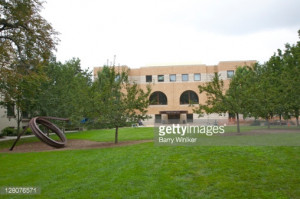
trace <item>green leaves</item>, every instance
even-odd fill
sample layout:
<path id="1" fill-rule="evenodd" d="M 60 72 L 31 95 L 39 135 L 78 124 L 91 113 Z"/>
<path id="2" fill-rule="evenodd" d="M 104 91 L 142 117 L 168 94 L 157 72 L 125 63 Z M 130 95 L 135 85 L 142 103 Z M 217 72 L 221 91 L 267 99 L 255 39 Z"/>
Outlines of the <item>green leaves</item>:
<path id="1" fill-rule="evenodd" d="M 296 42 L 298 43 L 295 45 L 286 44 L 284 51 L 278 50 L 277 54 L 274 54 L 266 63 L 262 64 L 258 63 L 251 67 L 247 66 L 237 68 L 235 74 L 230 82 L 229 88 L 225 91 L 223 79 L 222 81 L 216 73 L 211 82 L 199 86 L 199 93 L 206 93 L 207 100 L 205 105 L 200 105 L 198 109 L 195 110 L 196 113 L 201 114 L 205 112 L 208 114 L 213 113 L 225 113 L 223 112 L 235 113 L 237 117 L 239 113 L 246 117 L 251 117 L 267 119 L 268 120 L 276 116 L 288 118 L 295 117 L 299 127 L 300 99 L 300 42 Z"/>
<path id="2" fill-rule="evenodd" d="M 9 0 L 7 1 L 1 0 L 0 4 L 0 67 L 7 67 L 12 66 L 16 61 L 24 64 L 27 68 L 36 66 L 42 63 L 44 64 L 50 57 L 58 41 L 57 34 L 50 24 L 39 14 L 43 3 L 38 0 Z"/>
<path id="3" fill-rule="evenodd" d="M 93 84 L 91 91 L 91 96 L 93 107 L 90 107 L 89 112 L 89 118 L 97 118 L 98 121 L 103 124 L 107 124 L 108 123 L 112 125 L 116 128 L 116 138 L 115 142 L 117 143 L 117 131 L 118 127 L 126 125 L 127 122 L 138 122 L 138 120 L 148 118 L 147 114 L 147 108 L 149 104 L 149 96 L 152 89 L 148 86 L 145 91 L 138 86 L 135 82 L 130 82 L 128 78 L 128 70 L 125 68 L 120 68 L 110 67 L 104 66 L 100 72 L 98 73 L 98 77 Z"/>

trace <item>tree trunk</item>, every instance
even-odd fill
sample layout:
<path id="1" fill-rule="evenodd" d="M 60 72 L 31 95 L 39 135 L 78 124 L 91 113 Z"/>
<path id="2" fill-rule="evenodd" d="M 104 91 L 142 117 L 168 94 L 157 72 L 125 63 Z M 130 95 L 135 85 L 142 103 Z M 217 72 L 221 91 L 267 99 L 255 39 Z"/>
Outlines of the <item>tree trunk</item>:
<path id="1" fill-rule="evenodd" d="M 20 132 L 20 126 L 21 120 L 19 108 L 17 108 L 17 134 L 21 133 Z"/>
<path id="2" fill-rule="evenodd" d="M 118 126 L 114 127 L 116 128 L 115 131 L 115 144 L 119 143 L 118 142 Z"/>
<path id="3" fill-rule="evenodd" d="M 240 133 L 240 126 L 239 117 L 239 113 L 236 113 L 237 121 L 237 132 Z"/>
<path id="4" fill-rule="evenodd" d="M 268 118 L 266 118 L 266 122 L 267 122 L 268 129 L 270 129 L 270 123 Z"/>
<path id="5" fill-rule="evenodd" d="M 283 115 L 279 114 L 280 122 L 280 126 L 282 126 L 282 116 Z"/>
<path id="6" fill-rule="evenodd" d="M 299 127 L 299 110 L 296 109 L 295 111 L 295 115 L 297 127 Z"/>

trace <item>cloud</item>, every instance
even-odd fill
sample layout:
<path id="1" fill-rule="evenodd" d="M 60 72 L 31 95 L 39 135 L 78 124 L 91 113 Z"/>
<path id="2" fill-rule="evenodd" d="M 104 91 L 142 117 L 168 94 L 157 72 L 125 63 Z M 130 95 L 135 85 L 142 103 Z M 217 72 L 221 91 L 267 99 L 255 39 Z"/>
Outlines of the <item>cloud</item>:
<path id="1" fill-rule="evenodd" d="M 113 60 L 113 55 L 117 55 L 117 63 L 124 64 L 135 67 L 158 63 L 193 63 L 216 64 L 220 61 L 227 60 L 255 59 L 261 61 L 268 59 L 277 48 L 282 48 L 284 43 L 293 43 L 298 39 L 297 31 L 300 27 L 300 14 L 297 10 L 300 6 L 300 1 L 296 0 L 197 0 L 129 0 L 125 1 L 119 0 L 63 0 L 49 0 L 45 7 L 43 14 L 61 34 L 60 37 L 61 41 L 57 54 L 58 59 L 64 61 L 75 56 L 80 58 L 84 67 L 91 67 L 105 64 L 107 59 Z"/>
<path id="2" fill-rule="evenodd" d="M 195 27 L 200 31 L 204 31 L 217 32 L 221 34 L 235 35 L 240 34 L 249 34 L 254 32 L 267 30 L 289 28 L 297 26 L 300 27 L 300 13 L 298 9 L 300 6 L 300 1 L 296 0 L 240 0 L 228 0 L 224 1 L 212 0 L 205 0 L 203 1 L 179 1 L 183 6 L 178 8 L 175 12 L 171 12 L 168 20 L 173 20 L 178 23 Z"/>

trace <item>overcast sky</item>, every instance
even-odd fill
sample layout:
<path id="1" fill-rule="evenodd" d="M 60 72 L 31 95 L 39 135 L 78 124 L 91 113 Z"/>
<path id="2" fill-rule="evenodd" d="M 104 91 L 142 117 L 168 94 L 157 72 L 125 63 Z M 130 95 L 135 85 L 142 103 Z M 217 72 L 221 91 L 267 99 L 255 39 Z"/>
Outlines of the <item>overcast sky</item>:
<path id="1" fill-rule="evenodd" d="M 187 64 L 200 64 L 215 65 L 220 61 L 241 60 L 257 60 L 261 62 L 267 61 L 270 56 L 279 48 L 283 49 L 285 43 L 296 43 L 298 39 L 297 31 L 300 27 L 300 0 L 294 0 L 46 0 L 42 14 L 60 34 L 59 37 L 61 41 L 57 47 L 56 57 L 63 62 L 77 56 L 80 60 L 84 69 L 105 65 L 108 58 L 112 63 L 114 55 L 116 55 L 116 64 L 127 65 L 133 68 L 154 65 Z"/>

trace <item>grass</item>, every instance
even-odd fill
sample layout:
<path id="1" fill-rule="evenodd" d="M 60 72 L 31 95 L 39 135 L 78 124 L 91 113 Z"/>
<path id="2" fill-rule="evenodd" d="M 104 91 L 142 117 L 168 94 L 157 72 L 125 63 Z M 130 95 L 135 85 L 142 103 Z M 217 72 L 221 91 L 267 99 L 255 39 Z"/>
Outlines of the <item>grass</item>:
<path id="1" fill-rule="evenodd" d="M 41 188 L 41 194 L 28 196 L 21 195 L 9 196 L 0 194 L 0 198 L 139 198 L 300 198 L 300 147 L 272 147 L 246 146 L 242 147 L 220 146 L 194 146 L 190 147 L 168 146 L 154 146 L 154 143 L 145 143 L 123 147 L 84 150 L 41 152 L 30 153 L 0 154 L 0 187 L 7 186 L 36 186 Z M 68 139 L 87 139 L 97 141 L 113 141 L 114 135 L 114 130 L 99 130 L 67 134 Z M 125 128 L 120 130 L 120 140 L 132 140 L 153 139 L 153 128 Z M 34 138 L 21 140 L 23 142 L 34 141 Z M 0 142 L 1 147 L 6 144 Z"/>

